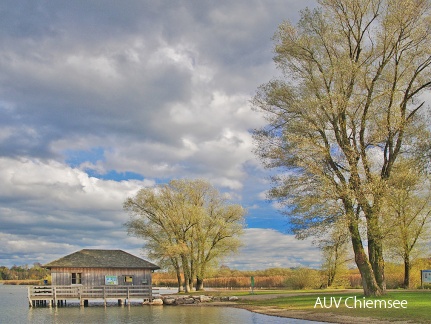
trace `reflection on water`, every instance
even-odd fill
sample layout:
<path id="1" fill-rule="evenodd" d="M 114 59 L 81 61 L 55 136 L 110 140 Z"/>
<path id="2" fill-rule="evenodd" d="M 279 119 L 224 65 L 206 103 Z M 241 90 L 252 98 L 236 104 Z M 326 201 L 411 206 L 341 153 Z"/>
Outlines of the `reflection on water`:
<path id="1" fill-rule="evenodd" d="M 169 323 L 271 323 L 290 323 L 285 319 L 260 315 L 239 309 L 212 307 L 178 306 L 166 307 L 153 307 L 143 306 L 120 307 L 116 306 L 107 308 L 94 306 L 89 308 L 77 307 L 72 307 L 53 309 L 34 309 L 29 311 L 28 322 L 33 323 L 46 323 L 50 318 L 52 323 L 83 323 L 87 322 L 96 323 L 148 323 L 152 324 Z"/>
<path id="2" fill-rule="evenodd" d="M 127 306 L 119 307 L 114 303 L 106 308 L 102 306 L 97 306 L 93 304 L 89 307 L 80 307 L 77 303 L 71 304 L 67 307 L 61 307 L 55 308 L 43 307 L 29 308 L 27 298 L 27 287 L 23 286 L 12 286 L 0 285 L 0 323 L 38 323 L 42 324 L 49 323 L 145 323 L 153 324 L 170 323 L 202 323 L 206 324 L 219 323 L 227 324 L 230 323 L 266 323 L 270 324 L 287 323 L 318 323 L 316 322 L 289 319 L 263 315 L 254 313 L 240 309 L 220 307 L 176 306 L 165 307 L 161 306 Z"/>

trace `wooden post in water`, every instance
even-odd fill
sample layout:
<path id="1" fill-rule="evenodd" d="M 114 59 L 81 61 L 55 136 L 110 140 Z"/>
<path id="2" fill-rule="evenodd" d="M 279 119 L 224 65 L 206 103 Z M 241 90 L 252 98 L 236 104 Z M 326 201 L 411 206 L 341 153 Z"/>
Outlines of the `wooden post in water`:
<path id="1" fill-rule="evenodd" d="M 104 304 L 105 308 L 107 306 L 106 293 L 106 288 L 107 287 L 103 286 L 103 292 Z"/>
<path id="2" fill-rule="evenodd" d="M 30 291 L 31 287 L 28 287 L 28 295 L 29 307 L 33 307 L 33 304 L 31 298 L 31 293 Z"/>
<path id="3" fill-rule="evenodd" d="M 80 306 L 83 306 L 83 303 L 81 291 L 80 287 L 77 287 L 79 300 L 80 300 Z"/>

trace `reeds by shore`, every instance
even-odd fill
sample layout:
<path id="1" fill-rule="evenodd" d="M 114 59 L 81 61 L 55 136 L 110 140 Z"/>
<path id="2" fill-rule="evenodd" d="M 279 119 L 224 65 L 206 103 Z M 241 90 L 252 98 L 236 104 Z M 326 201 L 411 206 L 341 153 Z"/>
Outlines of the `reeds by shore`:
<path id="1" fill-rule="evenodd" d="M 9 285 L 41 285 L 43 284 L 43 280 L 34 280 L 28 279 L 30 280 L 0 280 L 0 284 Z"/>

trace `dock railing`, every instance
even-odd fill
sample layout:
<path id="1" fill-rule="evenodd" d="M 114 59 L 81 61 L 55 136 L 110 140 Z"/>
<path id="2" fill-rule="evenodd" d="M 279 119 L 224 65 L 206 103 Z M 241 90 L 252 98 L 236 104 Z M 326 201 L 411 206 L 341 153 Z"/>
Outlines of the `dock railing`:
<path id="1" fill-rule="evenodd" d="M 158 290 L 149 285 L 129 286 L 89 286 L 73 285 L 71 286 L 36 286 L 28 287 L 28 297 L 30 306 L 45 305 L 63 305 L 63 301 L 74 299 L 78 299 L 81 305 L 83 305 L 91 299 L 103 299 L 106 306 L 107 299 L 114 299 L 127 301 L 133 299 L 140 299 L 152 301 L 154 294 L 158 295 Z"/>

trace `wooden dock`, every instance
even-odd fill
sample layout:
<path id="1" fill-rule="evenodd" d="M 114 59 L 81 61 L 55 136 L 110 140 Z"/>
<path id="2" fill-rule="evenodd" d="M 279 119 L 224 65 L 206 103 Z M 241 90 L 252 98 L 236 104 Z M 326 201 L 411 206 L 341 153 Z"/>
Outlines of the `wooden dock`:
<path id="1" fill-rule="evenodd" d="M 154 293 L 158 295 L 158 290 L 153 289 L 150 285 L 131 286 L 129 285 L 122 286 L 118 285 L 114 286 L 87 286 L 74 285 L 70 286 L 36 286 L 28 287 L 28 298 L 30 307 L 43 306 L 61 306 L 66 305 L 67 300 L 78 300 L 81 306 L 88 306 L 89 300 L 103 300 L 105 307 L 108 300 L 116 299 L 119 305 L 127 304 L 129 301 L 134 300 L 152 301 L 154 297 Z"/>

